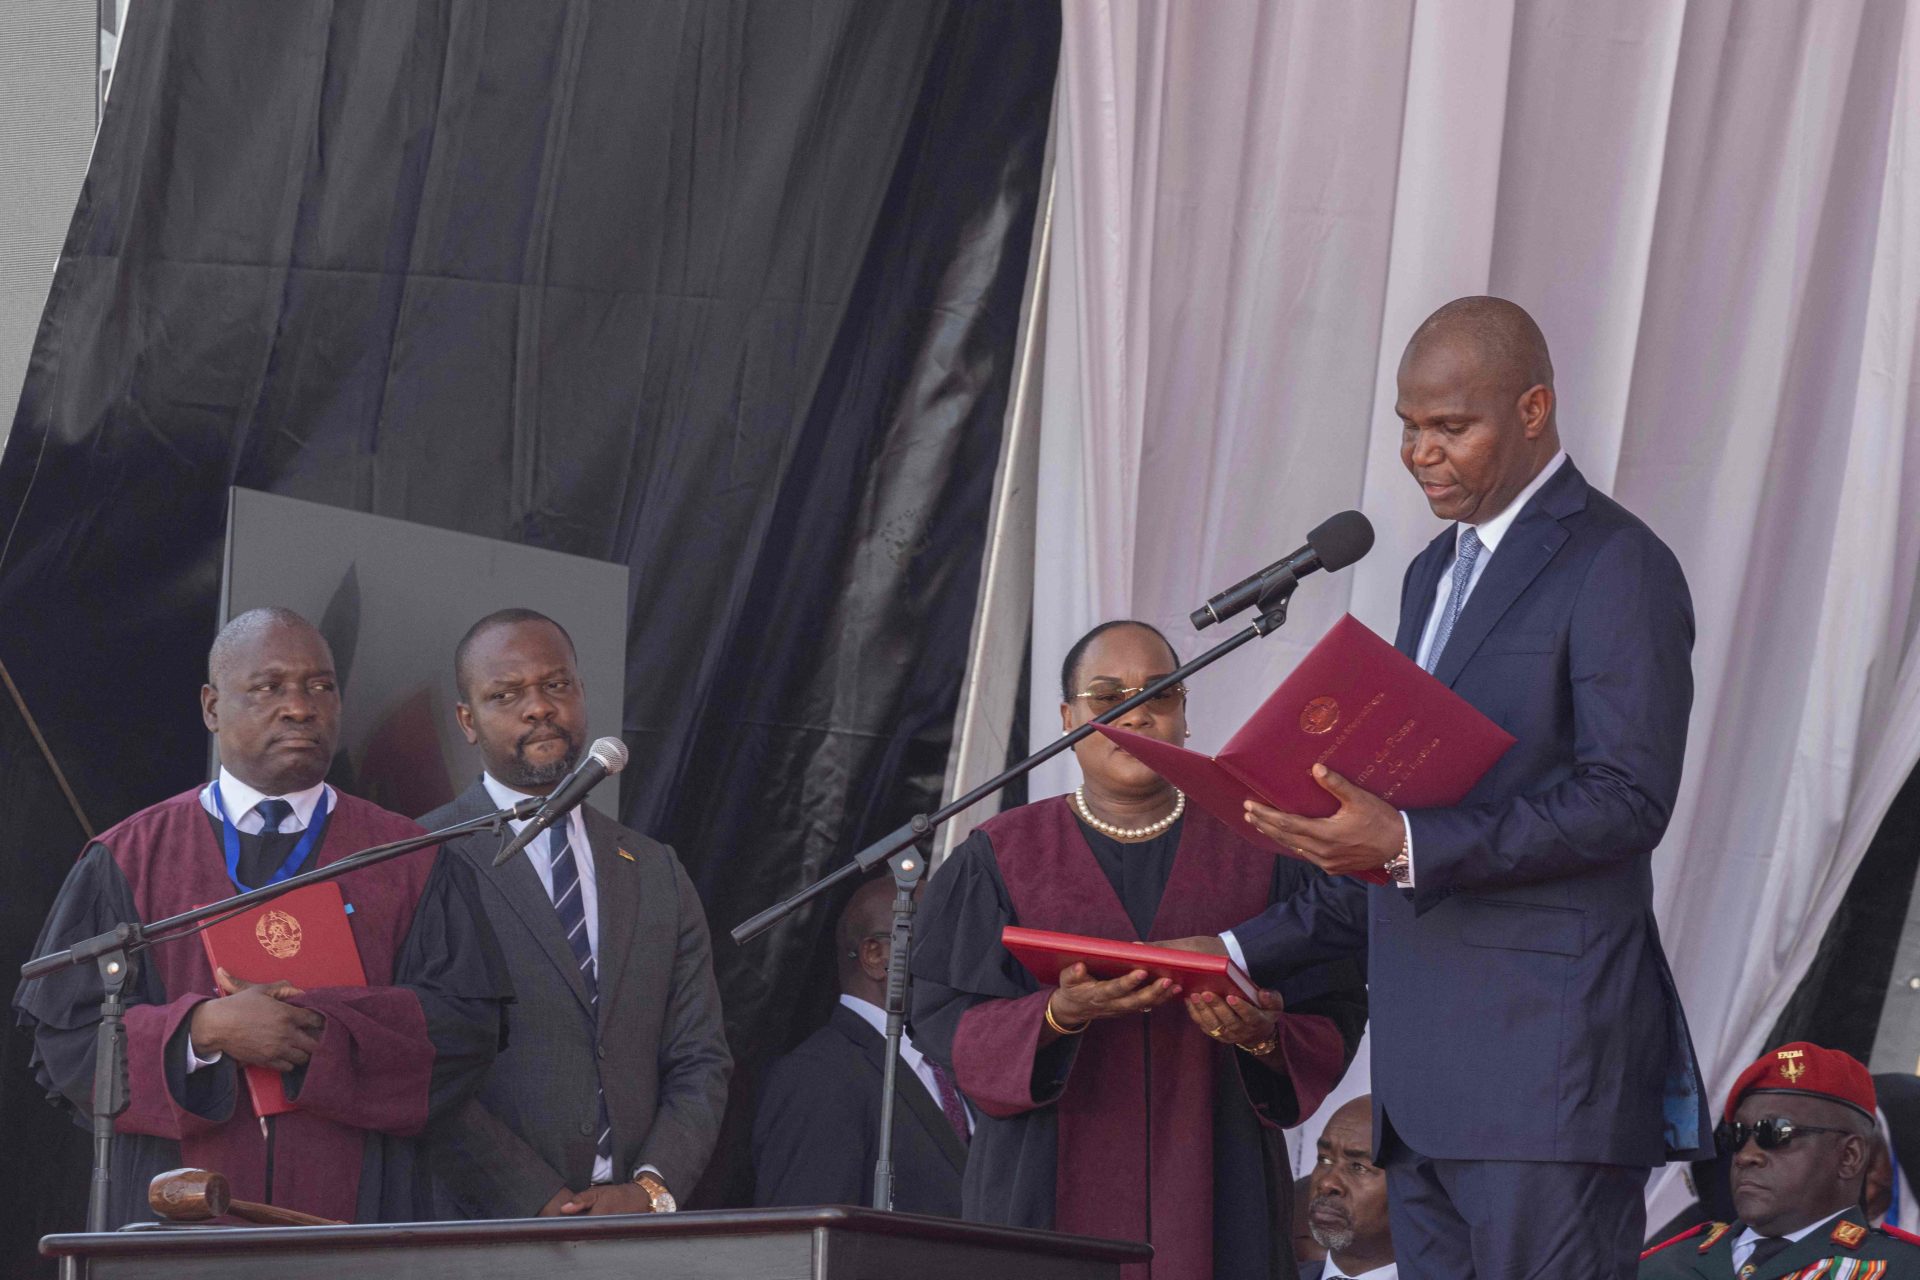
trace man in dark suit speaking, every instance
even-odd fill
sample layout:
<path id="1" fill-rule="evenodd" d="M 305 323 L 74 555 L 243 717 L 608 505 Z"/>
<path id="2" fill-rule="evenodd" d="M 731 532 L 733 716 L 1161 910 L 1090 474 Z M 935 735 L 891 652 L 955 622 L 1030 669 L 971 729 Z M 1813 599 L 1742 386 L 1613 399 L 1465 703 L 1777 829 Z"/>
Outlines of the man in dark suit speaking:
<path id="1" fill-rule="evenodd" d="M 582 805 L 498 867 L 499 838 L 483 833 L 450 841 L 445 850 L 471 864 L 481 883 L 481 898 L 512 974 L 516 1002 L 509 1011 L 509 1041 L 474 1100 L 431 1133 L 437 1197 L 442 1215 L 467 1218 L 672 1211 L 702 1174 L 718 1134 L 730 1065 L 704 910 L 672 850 Z M 439 827 L 549 793 L 571 771 L 588 742 L 584 699 L 571 639 L 557 623 L 530 610 L 509 608 L 477 621 L 455 650 L 459 726 L 479 750 L 486 771 L 460 798 L 425 818 Z"/>
<path id="2" fill-rule="evenodd" d="M 1224 941 L 1268 987 L 1293 969 L 1366 947 L 1369 954 L 1376 1161 L 1388 1170 L 1393 1234 L 1404 1275 L 1411 1277 L 1632 1277 L 1645 1228 L 1643 1191 L 1651 1166 L 1711 1149 L 1709 1110 L 1651 908 L 1651 859 L 1678 793 L 1691 697 L 1691 601 L 1678 561 L 1647 526 L 1586 481 L 1559 447 L 1550 356 L 1538 326 L 1514 303 L 1479 296 L 1449 303 L 1424 322 L 1409 343 L 1397 373 L 1402 460 L 1447 528 L 1412 562 L 1405 577 L 1397 646 L 1516 738 L 1516 743 L 1458 807 L 1403 812 L 1320 767 L 1318 781 L 1342 803 L 1334 816 L 1316 821 L 1249 804 L 1249 822 L 1318 863 L 1331 878 L 1230 932 Z M 1348 873 L 1383 868 L 1398 882 L 1370 890 Z"/>

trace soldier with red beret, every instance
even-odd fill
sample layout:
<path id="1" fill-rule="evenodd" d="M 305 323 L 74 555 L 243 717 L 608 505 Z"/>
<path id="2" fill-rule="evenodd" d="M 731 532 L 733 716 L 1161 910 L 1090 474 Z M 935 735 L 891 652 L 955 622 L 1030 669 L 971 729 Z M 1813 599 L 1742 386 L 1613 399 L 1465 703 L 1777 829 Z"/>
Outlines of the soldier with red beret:
<path id="1" fill-rule="evenodd" d="M 1748 1067 L 1733 1085 L 1716 1138 L 1733 1159 L 1731 1186 L 1737 1222 L 1705 1223 L 1646 1252 L 1641 1262 L 1641 1280 L 1678 1277 L 1742 1280 L 1886 1280 L 1920 1276 L 1920 1238 L 1895 1228 L 1871 1227 L 1860 1203 L 1875 1131 L 1875 1089 L 1866 1067 L 1847 1053 L 1797 1041 L 1772 1050 Z"/>

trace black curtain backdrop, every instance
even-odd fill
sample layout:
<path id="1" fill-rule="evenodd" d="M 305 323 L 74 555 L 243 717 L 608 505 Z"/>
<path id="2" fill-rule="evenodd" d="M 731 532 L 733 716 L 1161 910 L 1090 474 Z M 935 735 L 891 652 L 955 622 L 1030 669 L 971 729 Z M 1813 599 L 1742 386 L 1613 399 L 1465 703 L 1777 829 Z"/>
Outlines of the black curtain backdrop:
<path id="1" fill-rule="evenodd" d="M 698 1203 L 741 1204 L 751 1191 L 744 1132 L 759 1067 L 821 1019 L 832 995 L 822 907 L 742 951 L 720 936 L 743 916 L 792 891 L 938 798 L 968 632 L 1040 176 L 1059 35 L 1058 7 L 1032 0 L 559 0 L 143 1 L 134 7 L 93 161 L 56 275 L 0 477 L 0 653 L 95 828 L 199 781 L 206 752 L 195 699 L 216 614 L 226 490 L 234 484 L 625 563 L 632 569 L 622 805 L 628 822 L 676 845 L 708 902 L 736 1056 L 735 1111 Z M 0 709 L 0 770 L 8 785 L 0 858 L 8 891 L 0 960 L 17 964 L 80 842 L 80 829 L 11 708 Z M 54 1141 L 13 1032 L 0 1099 L 5 1151 Z M 38 1231 L 77 1222 L 38 1172 L 13 1194 L 11 1262 Z"/>

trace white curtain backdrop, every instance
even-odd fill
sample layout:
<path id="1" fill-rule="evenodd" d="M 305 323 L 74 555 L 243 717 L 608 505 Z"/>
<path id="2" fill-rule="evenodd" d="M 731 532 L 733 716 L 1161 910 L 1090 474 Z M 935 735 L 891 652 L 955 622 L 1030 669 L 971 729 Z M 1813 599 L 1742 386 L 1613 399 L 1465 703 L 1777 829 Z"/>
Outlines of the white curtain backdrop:
<path id="1" fill-rule="evenodd" d="M 1151 619 L 1189 656 L 1226 629 L 1195 636 L 1185 615 L 1208 595 L 1290 549 L 1325 515 L 1358 505 L 1381 535 L 1368 561 L 1302 586 L 1290 626 L 1200 676 L 1190 702 L 1195 747 L 1214 749 L 1344 610 L 1391 636 L 1404 565 L 1439 528 L 1398 461 L 1392 374 L 1417 320 L 1454 295 L 1489 292 L 1517 300 L 1538 318 L 1556 354 L 1562 438 L 1587 477 L 1647 520 L 1680 555 L 1695 595 L 1697 691 L 1683 799 L 1657 860 L 1658 910 L 1704 1064 L 1717 1094 L 1760 1049 L 1898 785 L 1920 757 L 1920 659 L 1915 642 L 1920 492 L 1920 18 L 1900 0 L 1206 0 L 1065 0 L 1054 226 L 1044 315 L 1030 714 L 1035 746 L 1057 733 L 1059 657 L 1084 628 L 1111 616 Z M 1035 797 L 1070 787 L 1070 765 L 1037 776 Z"/>

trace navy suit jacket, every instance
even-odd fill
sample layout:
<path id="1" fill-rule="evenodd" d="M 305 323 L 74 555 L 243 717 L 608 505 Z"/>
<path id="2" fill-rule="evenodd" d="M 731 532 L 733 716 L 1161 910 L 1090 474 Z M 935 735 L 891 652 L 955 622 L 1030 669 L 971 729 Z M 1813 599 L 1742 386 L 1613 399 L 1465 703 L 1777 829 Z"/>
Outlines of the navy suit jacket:
<path id="1" fill-rule="evenodd" d="M 1331 877 L 1234 930 L 1254 973 L 1269 987 L 1293 969 L 1365 947 L 1368 952 L 1376 1145 L 1388 1124 L 1416 1152 L 1434 1158 L 1594 1162 L 1647 1166 L 1712 1150 L 1710 1109 L 1652 913 L 1651 855 L 1667 824 L 1679 786 L 1692 693 L 1690 597 L 1678 561 L 1645 524 L 1587 483 L 1569 461 L 1529 501 L 1506 533 L 1462 611 L 1434 674 L 1517 740 L 1458 807 L 1410 812 L 1415 890 Z M 1408 566 L 1396 647 L 1414 657 L 1440 581 L 1455 557 L 1452 525 Z"/>

